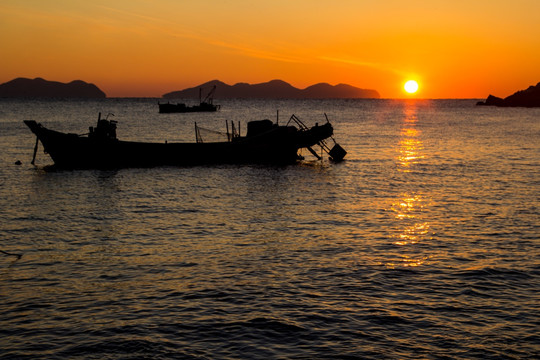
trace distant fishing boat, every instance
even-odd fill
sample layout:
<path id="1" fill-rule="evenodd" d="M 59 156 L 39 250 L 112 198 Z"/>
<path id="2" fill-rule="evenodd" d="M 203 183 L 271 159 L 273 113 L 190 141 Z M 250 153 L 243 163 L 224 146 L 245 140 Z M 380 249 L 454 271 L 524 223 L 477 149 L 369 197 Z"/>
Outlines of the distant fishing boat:
<path id="1" fill-rule="evenodd" d="M 159 113 L 178 113 L 201 112 L 214 112 L 220 109 L 220 105 L 213 105 L 213 96 L 216 89 L 215 84 L 209 93 L 203 101 L 202 98 L 202 89 L 199 89 L 199 105 L 187 106 L 183 103 L 172 104 L 168 103 L 158 103 L 159 109 Z"/>
<path id="2" fill-rule="evenodd" d="M 231 122 L 231 132 L 227 121 L 227 133 L 223 133 L 225 141 L 205 141 L 205 129 L 195 126 L 196 143 L 154 143 L 117 140 L 116 135 L 117 122 L 101 118 L 100 112 L 96 127 L 90 127 L 88 134 L 80 135 L 50 130 L 33 120 L 23 121 L 37 137 L 32 163 L 34 163 L 38 146 L 38 140 L 43 144 L 45 152 L 49 154 L 57 167 L 70 169 L 85 168 L 115 168 L 165 166 L 185 166 L 205 164 L 248 163 L 293 163 L 303 158 L 298 155 L 298 149 L 305 148 L 318 158 L 322 157 L 311 147 L 318 145 L 329 154 L 332 160 L 341 161 L 347 153 L 333 138 L 333 128 L 328 119 L 324 125 L 316 125 L 309 128 L 293 114 L 285 126 L 276 124 L 269 120 L 250 121 L 247 125 L 247 134 L 240 137 L 240 123 L 237 128 Z M 330 149 L 326 142 L 330 137 L 335 145 Z"/>

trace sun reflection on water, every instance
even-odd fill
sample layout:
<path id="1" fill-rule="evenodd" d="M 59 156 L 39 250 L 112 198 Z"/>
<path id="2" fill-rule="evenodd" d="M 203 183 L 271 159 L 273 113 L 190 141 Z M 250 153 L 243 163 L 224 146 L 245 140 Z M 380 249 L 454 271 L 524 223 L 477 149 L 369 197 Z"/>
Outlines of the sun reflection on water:
<path id="1" fill-rule="evenodd" d="M 430 226 L 427 221 L 422 221 L 422 213 L 428 204 L 424 198 L 418 194 L 412 195 L 404 193 L 400 199 L 393 203 L 391 209 L 395 213 L 394 217 L 398 220 L 399 228 L 398 233 L 395 237 L 394 245 L 400 245 L 400 246 L 417 243 L 429 234 Z"/>
<path id="2" fill-rule="evenodd" d="M 407 107 L 405 114 L 404 126 L 401 131 L 400 136 L 398 162 L 398 171 L 405 172 L 410 172 L 413 165 L 417 164 L 419 160 L 424 159 L 424 155 L 420 152 L 424 149 L 423 144 L 419 137 L 421 133 L 415 126 L 417 122 L 417 117 L 414 108 Z"/>
<path id="3" fill-rule="evenodd" d="M 404 111 L 404 115 L 400 132 L 400 139 L 397 146 L 396 165 L 397 171 L 403 174 L 406 191 L 402 191 L 397 199 L 391 202 L 390 209 L 394 214 L 396 225 L 396 230 L 392 235 L 392 244 L 397 247 L 397 259 L 385 264 L 388 268 L 403 267 L 416 267 L 426 264 L 429 257 L 419 251 L 416 245 L 431 235 L 430 225 L 426 218 L 425 214 L 430 204 L 429 197 L 416 186 L 417 179 L 413 178 L 416 165 L 425 158 L 423 143 L 421 139 L 422 132 L 417 127 L 418 120 L 415 103 L 407 103 Z"/>

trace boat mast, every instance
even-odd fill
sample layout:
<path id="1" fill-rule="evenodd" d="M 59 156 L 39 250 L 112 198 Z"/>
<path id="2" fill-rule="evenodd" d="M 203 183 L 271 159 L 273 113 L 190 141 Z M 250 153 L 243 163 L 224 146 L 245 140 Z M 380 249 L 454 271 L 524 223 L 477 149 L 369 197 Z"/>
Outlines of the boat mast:
<path id="1" fill-rule="evenodd" d="M 202 102 L 206 103 L 213 104 L 213 95 L 216 89 L 216 85 L 213 86 L 213 87 L 205 98 Z M 201 99 L 201 94 L 200 97 Z"/>

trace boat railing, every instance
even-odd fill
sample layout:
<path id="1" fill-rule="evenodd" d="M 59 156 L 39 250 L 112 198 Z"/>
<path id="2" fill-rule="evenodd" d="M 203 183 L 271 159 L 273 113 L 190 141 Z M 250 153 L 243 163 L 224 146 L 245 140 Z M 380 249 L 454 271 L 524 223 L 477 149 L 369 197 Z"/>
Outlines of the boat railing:
<path id="1" fill-rule="evenodd" d="M 310 129 L 297 117 L 297 116 L 293 114 L 290 118 L 286 125 L 287 127 L 292 122 L 296 123 L 300 130 L 305 131 Z"/>
<path id="2" fill-rule="evenodd" d="M 240 137 L 240 123 L 238 123 L 238 127 L 235 126 L 234 122 L 231 122 L 231 128 L 229 132 L 229 125 L 227 120 L 226 125 L 226 133 L 214 130 L 201 127 L 195 122 L 195 134 L 197 143 L 225 142 L 231 142 L 235 139 Z"/>

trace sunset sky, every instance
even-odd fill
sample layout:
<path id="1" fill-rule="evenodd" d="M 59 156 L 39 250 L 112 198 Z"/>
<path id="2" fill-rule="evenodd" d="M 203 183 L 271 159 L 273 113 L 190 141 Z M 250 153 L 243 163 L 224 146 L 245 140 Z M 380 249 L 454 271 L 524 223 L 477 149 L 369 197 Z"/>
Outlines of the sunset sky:
<path id="1" fill-rule="evenodd" d="M 383 98 L 485 98 L 489 93 L 502 97 L 540 82 L 540 0 L 433 0 L 429 1 L 409 0 L 274 0 L 270 1 L 224 0 L 218 1 L 138 0 L 0 0 L 0 84 L 18 77 L 40 77 L 50 80 L 66 82 L 79 79 L 96 84 L 110 97 L 157 97 L 168 92 L 198 85 L 216 78 L 232 85 L 238 82 L 258 83 L 280 78 L 300 89 L 322 81 L 332 84 L 345 83 L 362 88 L 377 89 Z M 415 95 L 407 94 L 402 87 L 408 79 L 416 79 L 420 88 Z"/>

